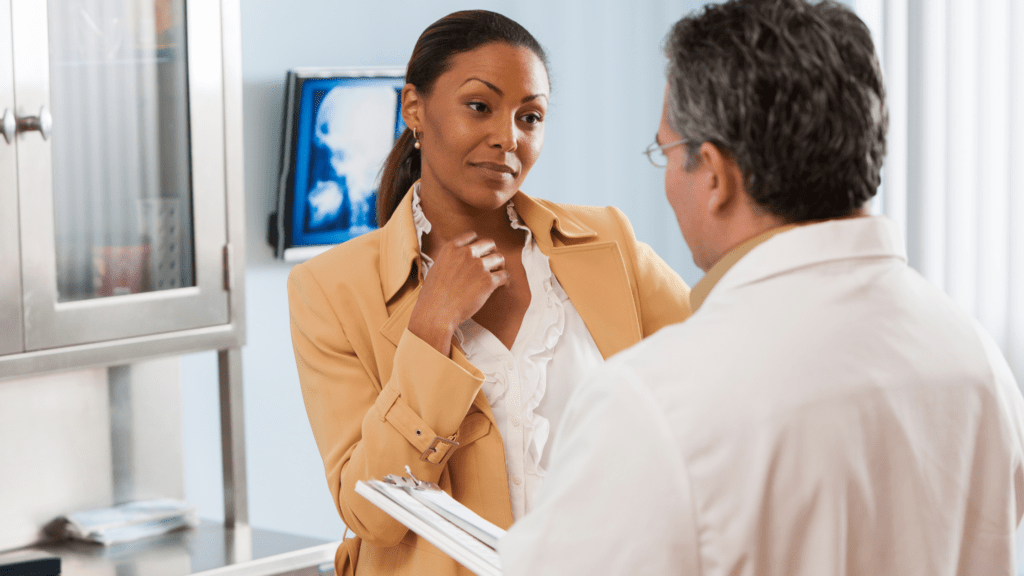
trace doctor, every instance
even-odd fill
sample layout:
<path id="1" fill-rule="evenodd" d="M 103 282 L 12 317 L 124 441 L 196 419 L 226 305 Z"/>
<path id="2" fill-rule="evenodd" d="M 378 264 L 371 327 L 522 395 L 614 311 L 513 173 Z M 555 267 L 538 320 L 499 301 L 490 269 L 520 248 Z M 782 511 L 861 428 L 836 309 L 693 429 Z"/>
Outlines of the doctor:
<path id="1" fill-rule="evenodd" d="M 666 168 L 666 192 L 696 263 L 708 273 L 690 294 L 694 314 L 612 359 L 577 388 L 565 411 L 545 484 L 535 509 L 517 522 L 499 544 L 505 574 L 661 574 L 793 576 L 1013 575 L 1013 535 L 1024 511 L 1024 404 L 1006 362 L 990 337 L 967 315 L 908 266 L 899 230 L 886 218 L 868 216 L 866 206 L 879 184 L 887 121 L 881 75 L 868 29 L 850 10 L 836 3 L 809 4 L 801 0 L 734 0 L 707 8 L 675 24 L 668 40 L 669 73 L 663 117 L 649 155 Z"/>

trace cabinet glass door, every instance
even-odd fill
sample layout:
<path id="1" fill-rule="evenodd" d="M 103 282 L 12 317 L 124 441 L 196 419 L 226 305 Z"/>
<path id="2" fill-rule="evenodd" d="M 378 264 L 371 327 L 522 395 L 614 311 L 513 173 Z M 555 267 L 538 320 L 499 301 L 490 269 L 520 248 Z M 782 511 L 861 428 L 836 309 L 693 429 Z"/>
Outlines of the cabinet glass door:
<path id="1" fill-rule="evenodd" d="M 60 130 L 52 142 L 52 162 L 58 302 L 66 302 L 194 286 L 191 195 L 184 1 L 49 0 L 50 98 L 52 118 Z"/>
<path id="2" fill-rule="evenodd" d="M 15 85 L 19 115 L 19 152 L 19 189 L 34 191 L 21 207 L 26 349 L 30 350 L 147 335 L 227 323 L 227 302 L 222 269 L 225 238 L 223 155 L 223 96 L 218 2 L 174 0 L 13 0 Z"/>
<path id="3" fill-rule="evenodd" d="M 0 213 L 0 355 L 23 351 L 21 312 L 21 297 L 18 206 L 16 171 L 15 125 L 11 32 L 11 19 L 10 0 L 0 0 L 0 133 Z"/>

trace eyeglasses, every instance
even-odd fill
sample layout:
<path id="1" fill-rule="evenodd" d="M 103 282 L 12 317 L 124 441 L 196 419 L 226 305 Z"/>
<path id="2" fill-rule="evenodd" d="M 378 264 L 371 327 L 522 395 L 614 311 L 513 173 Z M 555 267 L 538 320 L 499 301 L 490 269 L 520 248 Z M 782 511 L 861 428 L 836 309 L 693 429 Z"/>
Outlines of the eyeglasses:
<path id="1" fill-rule="evenodd" d="M 664 151 L 668 148 L 685 143 L 685 140 L 680 140 L 664 145 L 659 145 L 657 139 L 642 152 L 647 156 L 649 160 L 655 167 L 662 168 L 666 167 L 668 163 L 667 157 Z"/>

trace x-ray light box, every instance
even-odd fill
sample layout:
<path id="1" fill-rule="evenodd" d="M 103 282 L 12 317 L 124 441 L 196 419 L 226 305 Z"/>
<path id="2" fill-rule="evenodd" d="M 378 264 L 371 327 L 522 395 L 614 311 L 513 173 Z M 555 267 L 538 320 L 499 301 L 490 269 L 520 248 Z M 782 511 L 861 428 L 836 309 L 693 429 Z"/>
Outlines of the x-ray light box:
<path id="1" fill-rule="evenodd" d="M 401 91 L 405 84 L 402 69 L 343 69 L 299 68 L 288 72 L 287 77 L 277 209 L 270 217 L 268 238 L 278 258 L 293 261 L 306 259 L 340 243 L 376 228 L 376 203 L 379 178 L 383 163 L 405 126 L 400 113 Z"/>

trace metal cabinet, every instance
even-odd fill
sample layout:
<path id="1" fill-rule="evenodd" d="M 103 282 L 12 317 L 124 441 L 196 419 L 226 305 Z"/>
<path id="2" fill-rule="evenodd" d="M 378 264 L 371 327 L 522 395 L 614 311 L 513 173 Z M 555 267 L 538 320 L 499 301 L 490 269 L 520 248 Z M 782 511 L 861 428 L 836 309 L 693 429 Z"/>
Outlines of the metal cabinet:
<path id="1" fill-rule="evenodd" d="M 16 164 L 17 160 L 14 145 L 15 116 L 10 104 L 14 101 L 11 30 L 11 19 L 10 0 L 0 0 L 0 106 L 2 138 L 0 142 L 0 355 L 15 353 L 23 350 L 22 331 L 20 266 L 17 200 Z"/>
<path id="2" fill-rule="evenodd" d="M 128 362 L 135 358 L 206 349 L 238 348 L 244 335 L 242 267 L 244 246 L 241 146 L 241 84 L 238 0 L 0 0 L 0 107 L 4 128 L 0 146 L 0 378 L 56 369 Z"/>

